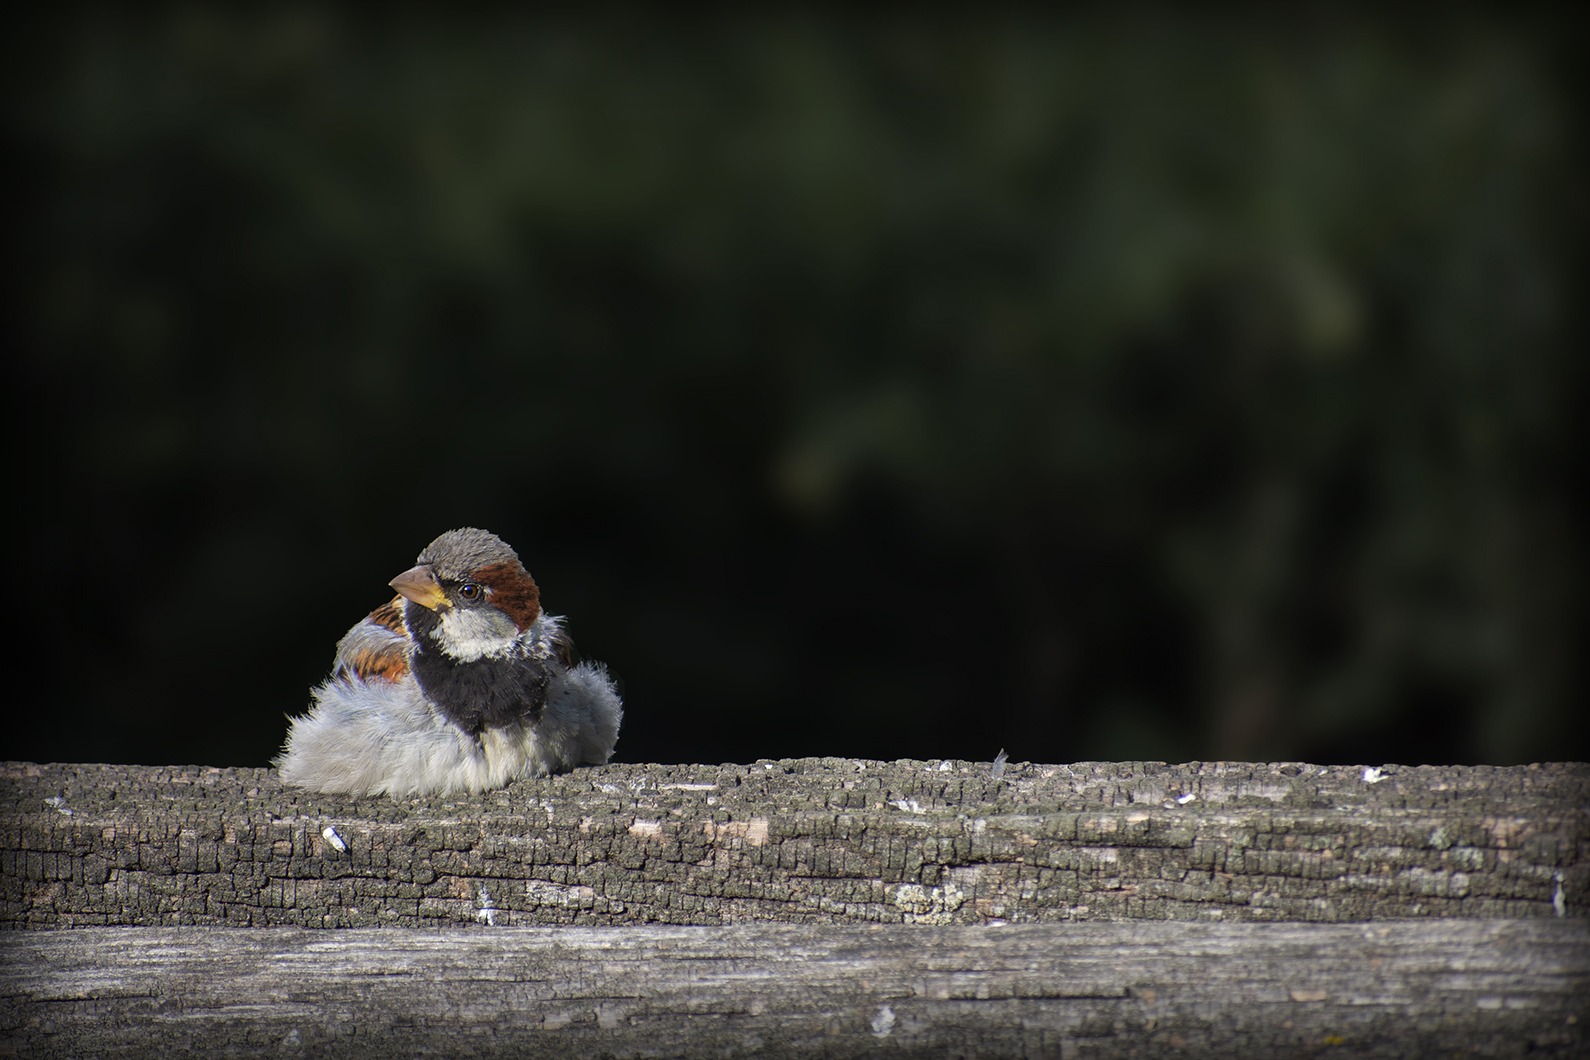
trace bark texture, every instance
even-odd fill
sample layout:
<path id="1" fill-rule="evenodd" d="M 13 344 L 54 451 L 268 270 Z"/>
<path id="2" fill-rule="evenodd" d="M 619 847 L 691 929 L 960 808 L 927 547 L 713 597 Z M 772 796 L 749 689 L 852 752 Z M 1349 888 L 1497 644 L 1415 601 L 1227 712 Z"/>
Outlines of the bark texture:
<path id="1" fill-rule="evenodd" d="M 9 764 L 0 773 L 0 928 L 206 925 L 332 927 L 791 923 L 966 924 L 1115 920 L 1350 922 L 1397 918 L 1573 918 L 1590 913 L 1590 764 L 1572 763 L 1516 767 L 1321 767 L 1303 764 L 1161 763 L 1010 764 L 809 759 L 720 766 L 610 765 L 468 798 L 357 799 L 284 789 L 272 770 Z"/>
<path id="2" fill-rule="evenodd" d="M 1120 923 L 971 927 L 752 925 L 721 927 L 353 929 L 106 928 L 0 934 L 0 1047 L 29 1057 L 340 1056 L 863 1056 L 1028 1057 L 1583 1056 L 1590 1050 L 1590 921 L 1402 921 L 1359 925 Z"/>

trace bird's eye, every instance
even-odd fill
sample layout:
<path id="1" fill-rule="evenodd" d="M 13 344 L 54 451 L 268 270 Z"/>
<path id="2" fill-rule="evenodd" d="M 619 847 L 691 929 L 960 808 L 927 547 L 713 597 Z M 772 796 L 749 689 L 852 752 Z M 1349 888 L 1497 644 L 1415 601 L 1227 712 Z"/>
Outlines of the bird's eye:
<path id="1" fill-rule="evenodd" d="M 478 584 L 465 582 L 461 585 L 458 591 L 460 596 L 466 600 L 473 600 L 477 599 L 481 596 L 482 590 Z"/>

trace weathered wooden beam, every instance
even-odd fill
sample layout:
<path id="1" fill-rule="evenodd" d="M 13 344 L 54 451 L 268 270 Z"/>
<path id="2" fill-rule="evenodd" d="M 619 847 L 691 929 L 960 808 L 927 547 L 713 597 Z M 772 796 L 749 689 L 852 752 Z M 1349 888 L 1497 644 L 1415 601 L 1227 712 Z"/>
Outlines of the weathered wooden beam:
<path id="1" fill-rule="evenodd" d="M 1009 764 L 811 759 L 722 766 L 609 766 L 471 797 L 354 799 L 283 789 L 272 770 L 8 764 L 0 775 L 0 927 L 49 928 L 112 925 L 358 926 L 716 924 L 755 922 L 969 924 L 1113 919 L 1340 922 L 1412 917 L 1557 918 L 1590 914 L 1590 765 L 1570 763 L 1511 768 L 1321 767 L 1303 764 L 1155 763 Z"/>
<path id="2" fill-rule="evenodd" d="M 1586 1056 L 1590 1047 L 1590 920 L 1424 920 L 1364 924 L 1211 924 L 1134 922 L 956 927 L 758 924 L 723 927 L 356 929 L 109 928 L 0 934 L 0 1050 L 29 1057 L 330 1056 L 918 1056 L 1011 1057 Z"/>

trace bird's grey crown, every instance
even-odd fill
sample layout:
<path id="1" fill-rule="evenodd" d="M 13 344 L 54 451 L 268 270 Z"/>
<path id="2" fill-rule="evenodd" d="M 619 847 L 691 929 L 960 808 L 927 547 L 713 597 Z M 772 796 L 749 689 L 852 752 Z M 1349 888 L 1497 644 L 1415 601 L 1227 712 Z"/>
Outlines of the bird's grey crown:
<path id="1" fill-rule="evenodd" d="M 419 555 L 416 563 L 429 565 L 440 577 L 458 579 L 487 565 L 509 562 L 519 564 L 519 558 L 513 548 L 494 534 L 478 528 L 466 527 L 449 531 L 436 538 Z"/>

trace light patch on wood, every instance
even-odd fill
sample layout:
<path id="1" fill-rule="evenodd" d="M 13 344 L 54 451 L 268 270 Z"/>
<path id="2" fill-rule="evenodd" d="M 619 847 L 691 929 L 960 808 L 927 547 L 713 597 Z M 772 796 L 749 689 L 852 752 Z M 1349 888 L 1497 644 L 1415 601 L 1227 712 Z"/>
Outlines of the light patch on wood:
<path id="1" fill-rule="evenodd" d="M 593 903 L 596 896 L 595 888 L 585 885 L 566 886 L 549 881 L 537 880 L 526 881 L 525 894 L 528 900 L 535 905 L 576 908 Z"/>
<path id="2" fill-rule="evenodd" d="M 1522 818 L 1485 817 L 1481 825 L 1491 833 L 1498 848 L 1507 848 L 1513 846 L 1518 838 L 1528 830 L 1529 822 Z"/>
<path id="3" fill-rule="evenodd" d="M 768 818 L 758 817 L 747 820 L 719 823 L 709 820 L 704 823 L 703 833 L 711 841 L 715 842 L 721 838 L 744 840 L 748 845 L 759 847 L 766 844 L 768 837 Z"/>
<path id="4" fill-rule="evenodd" d="M 1295 1002 L 1318 1002 L 1326 1000 L 1327 992 L 1322 989 L 1294 989 L 1289 990 L 1289 997 Z"/>
<path id="5" fill-rule="evenodd" d="M 637 819 L 630 826 L 628 830 L 631 835 L 642 837 L 658 836 L 661 832 L 661 821 Z"/>

